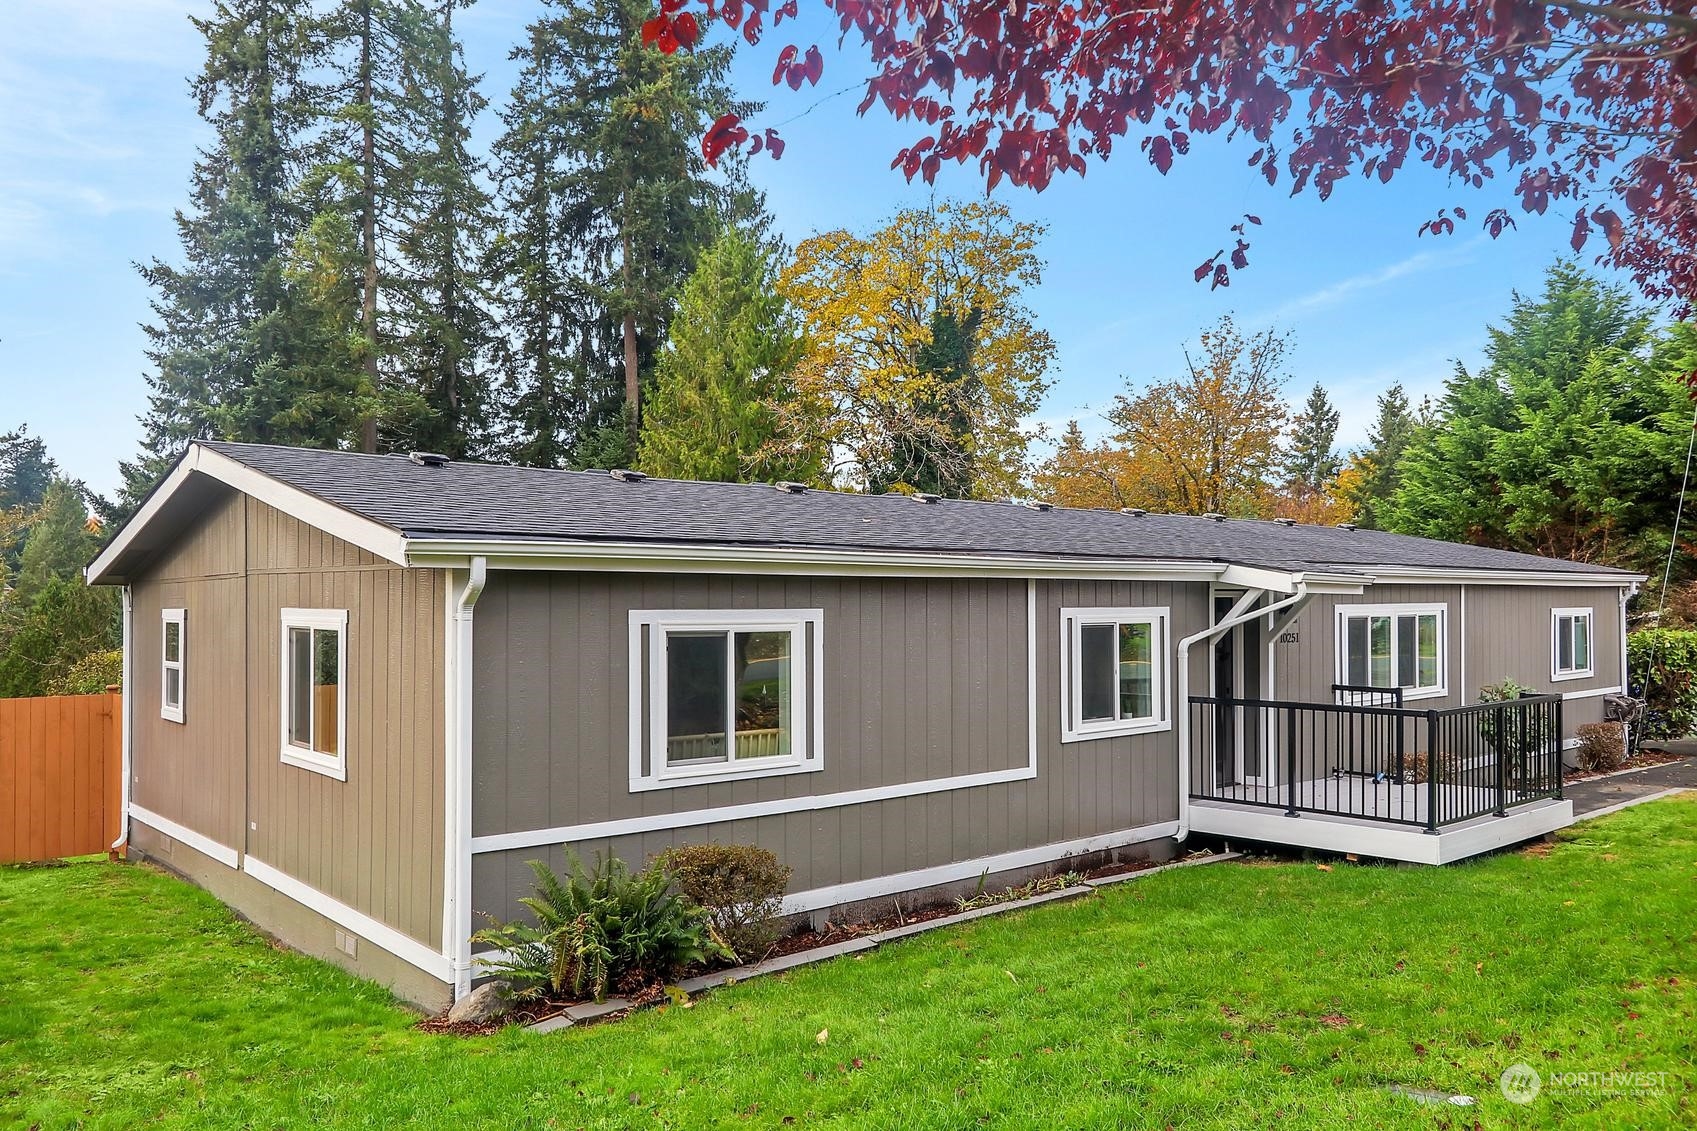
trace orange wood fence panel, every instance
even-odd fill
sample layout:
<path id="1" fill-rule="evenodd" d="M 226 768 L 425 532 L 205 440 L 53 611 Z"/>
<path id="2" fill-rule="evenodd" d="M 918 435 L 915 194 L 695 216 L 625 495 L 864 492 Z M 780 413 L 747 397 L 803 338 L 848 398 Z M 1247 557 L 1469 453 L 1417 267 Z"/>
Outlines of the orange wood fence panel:
<path id="1" fill-rule="evenodd" d="M 114 694 L 0 699 L 0 863 L 40 860 L 105 852 L 119 834 L 121 801 L 121 696 Z"/>

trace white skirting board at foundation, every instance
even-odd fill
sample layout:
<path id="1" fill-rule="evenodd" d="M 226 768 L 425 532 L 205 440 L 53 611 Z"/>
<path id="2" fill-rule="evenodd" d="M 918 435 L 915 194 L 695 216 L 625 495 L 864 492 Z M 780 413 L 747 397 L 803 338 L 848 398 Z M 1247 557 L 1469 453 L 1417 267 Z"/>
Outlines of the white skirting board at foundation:
<path id="1" fill-rule="evenodd" d="M 235 848 L 225 845 L 169 819 L 131 803 L 128 810 L 130 818 L 192 848 L 211 859 L 234 869 L 239 866 L 239 853 Z"/>
<path id="2" fill-rule="evenodd" d="M 337 924 L 350 932 L 428 974 L 445 982 L 451 981 L 451 963 L 447 956 L 349 906 L 248 854 L 242 861 L 242 869 L 256 880 Z"/>

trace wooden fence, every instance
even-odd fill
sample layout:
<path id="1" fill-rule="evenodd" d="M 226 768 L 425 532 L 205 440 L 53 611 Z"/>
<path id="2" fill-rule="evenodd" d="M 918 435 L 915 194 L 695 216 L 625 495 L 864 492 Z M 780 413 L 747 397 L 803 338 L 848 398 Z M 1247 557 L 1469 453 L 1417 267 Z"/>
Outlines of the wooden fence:
<path id="1" fill-rule="evenodd" d="M 121 818 L 121 695 L 111 694 L 0 699 L 0 863 L 43 860 L 105 852 L 119 834 Z"/>

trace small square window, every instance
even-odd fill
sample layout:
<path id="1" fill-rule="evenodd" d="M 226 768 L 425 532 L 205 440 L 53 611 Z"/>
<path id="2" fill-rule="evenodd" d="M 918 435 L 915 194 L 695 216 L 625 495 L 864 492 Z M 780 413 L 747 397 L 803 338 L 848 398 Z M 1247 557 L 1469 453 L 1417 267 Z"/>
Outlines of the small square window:
<path id="1" fill-rule="evenodd" d="M 161 666 L 161 718 L 182 724 L 185 719 L 184 703 L 185 693 L 186 611 L 180 608 L 162 609 Z"/>
<path id="2" fill-rule="evenodd" d="M 347 611 L 286 609 L 282 613 L 281 697 L 282 707 L 282 762 L 345 780 L 346 657 Z"/>
<path id="3" fill-rule="evenodd" d="M 1164 730 L 1169 726 L 1164 696 L 1167 608 L 1062 608 L 1063 631 L 1061 665 L 1065 710 L 1063 714 L 1063 742 Z"/>

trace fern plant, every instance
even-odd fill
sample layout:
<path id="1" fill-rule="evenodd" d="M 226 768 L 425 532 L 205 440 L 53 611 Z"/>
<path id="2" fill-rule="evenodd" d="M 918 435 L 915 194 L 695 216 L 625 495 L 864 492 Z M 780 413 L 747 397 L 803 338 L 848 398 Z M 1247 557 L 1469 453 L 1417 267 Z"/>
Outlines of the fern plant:
<path id="1" fill-rule="evenodd" d="M 643 983 L 667 977 L 686 964 L 729 955 L 709 934 L 707 913 L 672 891 L 672 874 L 660 863 L 633 874 L 620 858 L 598 855 L 593 871 L 586 870 L 579 857 L 567 849 L 567 871 L 563 878 L 540 859 L 528 862 L 535 876 L 534 894 L 519 900 L 536 917 L 536 924 L 494 921 L 473 940 L 498 948 L 502 956 L 486 963 L 487 968 L 513 981 L 516 993 L 524 998 L 586 994 L 603 1001 L 610 988 L 628 980 Z"/>

